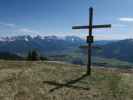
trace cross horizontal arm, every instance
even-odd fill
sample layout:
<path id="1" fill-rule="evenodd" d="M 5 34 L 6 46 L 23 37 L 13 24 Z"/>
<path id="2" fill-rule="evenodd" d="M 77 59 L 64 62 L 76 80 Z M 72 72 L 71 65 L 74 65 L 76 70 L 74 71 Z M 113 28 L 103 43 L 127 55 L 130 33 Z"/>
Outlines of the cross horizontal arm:
<path id="1" fill-rule="evenodd" d="M 106 24 L 108 25 L 93 25 L 92 27 L 88 26 L 73 26 L 72 29 L 83 29 L 96 28 L 111 28 L 111 24 Z"/>
<path id="2" fill-rule="evenodd" d="M 111 24 L 107 24 L 105 25 L 94 25 L 93 28 L 111 28 Z"/>
<path id="3" fill-rule="evenodd" d="M 89 26 L 73 26 L 72 29 L 89 29 Z"/>

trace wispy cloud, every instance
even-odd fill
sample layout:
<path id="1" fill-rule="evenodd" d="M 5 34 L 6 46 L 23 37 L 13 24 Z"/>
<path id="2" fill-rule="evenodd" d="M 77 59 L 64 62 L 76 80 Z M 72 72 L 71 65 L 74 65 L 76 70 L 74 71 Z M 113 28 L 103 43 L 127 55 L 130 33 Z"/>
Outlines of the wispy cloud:
<path id="1" fill-rule="evenodd" d="M 10 23 L 8 23 L 0 22 L 0 25 L 13 28 L 14 27 L 17 25 Z"/>
<path id="2" fill-rule="evenodd" d="M 27 28 L 21 28 L 17 30 L 20 32 L 24 32 L 29 33 L 33 33 L 34 31 Z"/>
<path id="3" fill-rule="evenodd" d="M 42 34 L 42 33 L 28 28 L 20 28 L 16 30 L 18 31 L 16 32 L 28 34 L 31 35 L 35 35 Z"/>
<path id="4" fill-rule="evenodd" d="M 11 32 L 15 35 L 31 35 L 35 36 L 33 35 L 43 34 L 38 31 L 36 31 L 27 27 L 22 27 L 13 23 L 0 22 L 0 27 L 3 27 L 1 28 L 5 27 L 4 32 L 6 28 L 7 29 L 6 32 L 7 34 L 8 30 L 11 34 Z"/>
<path id="5" fill-rule="evenodd" d="M 108 35 L 105 33 L 101 34 L 95 34 L 95 39 L 98 40 L 120 40 L 133 38 L 133 34 L 131 33 L 113 33 L 109 35 Z M 126 34 L 126 35 L 125 36 L 125 34 Z"/>
<path id="6" fill-rule="evenodd" d="M 127 25 L 121 24 L 113 24 L 112 27 L 115 28 L 122 28 L 129 27 Z"/>
<path id="7" fill-rule="evenodd" d="M 123 17 L 119 18 L 119 21 L 128 22 L 133 22 L 133 17 Z"/>

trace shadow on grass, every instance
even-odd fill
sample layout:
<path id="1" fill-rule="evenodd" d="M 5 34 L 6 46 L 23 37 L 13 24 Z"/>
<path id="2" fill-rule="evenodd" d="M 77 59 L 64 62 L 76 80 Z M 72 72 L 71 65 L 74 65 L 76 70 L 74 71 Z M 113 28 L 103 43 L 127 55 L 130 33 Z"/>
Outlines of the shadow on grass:
<path id="1" fill-rule="evenodd" d="M 85 74 L 80 77 L 76 79 L 68 81 L 67 83 L 60 83 L 53 81 L 44 81 L 42 82 L 47 84 L 57 86 L 54 88 L 50 89 L 49 93 L 50 92 L 54 92 L 54 91 L 64 87 L 76 89 L 83 90 L 90 90 L 90 88 L 88 88 L 77 86 L 73 86 L 73 84 L 74 84 L 88 76 L 89 75 Z"/>

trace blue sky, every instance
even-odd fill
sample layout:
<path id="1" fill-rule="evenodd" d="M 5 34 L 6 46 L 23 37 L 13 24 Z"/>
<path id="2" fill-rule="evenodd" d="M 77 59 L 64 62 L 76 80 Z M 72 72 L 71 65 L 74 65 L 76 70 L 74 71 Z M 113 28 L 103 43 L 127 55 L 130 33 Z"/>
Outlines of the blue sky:
<path id="1" fill-rule="evenodd" d="M 61 36 L 68 35 L 74 35 L 84 37 L 87 35 L 88 31 L 86 30 L 72 30 L 71 26 L 76 25 L 88 25 L 88 18 L 89 10 L 88 10 L 90 6 L 93 6 L 94 10 L 94 24 L 112 24 L 112 28 L 110 29 L 101 29 L 95 30 L 93 31 L 94 35 L 97 40 L 116 39 L 118 39 L 133 38 L 133 14 L 132 10 L 133 8 L 132 3 L 133 5 L 133 0 L 0 0 L 0 36 L 4 36 L 25 35 L 29 35 L 29 34 L 34 36 L 37 35 L 57 35 Z"/>

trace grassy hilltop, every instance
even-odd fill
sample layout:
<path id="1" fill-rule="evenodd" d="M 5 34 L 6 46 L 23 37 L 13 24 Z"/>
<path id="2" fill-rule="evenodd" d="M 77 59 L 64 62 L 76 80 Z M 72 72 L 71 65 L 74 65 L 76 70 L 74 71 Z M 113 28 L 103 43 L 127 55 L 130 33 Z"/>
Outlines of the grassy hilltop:
<path id="1" fill-rule="evenodd" d="M 109 69 L 102 68 L 98 68 L 94 67 L 92 71 L 92 76 L 86 76 L 85 73 L 85 67 L 77 66 L 76 65 L 64 64 L 53 62 L 40 62 L 12 61 L 0 61 L 0 100 L 133 100 L 133 74 L 131 70 Z"/>

